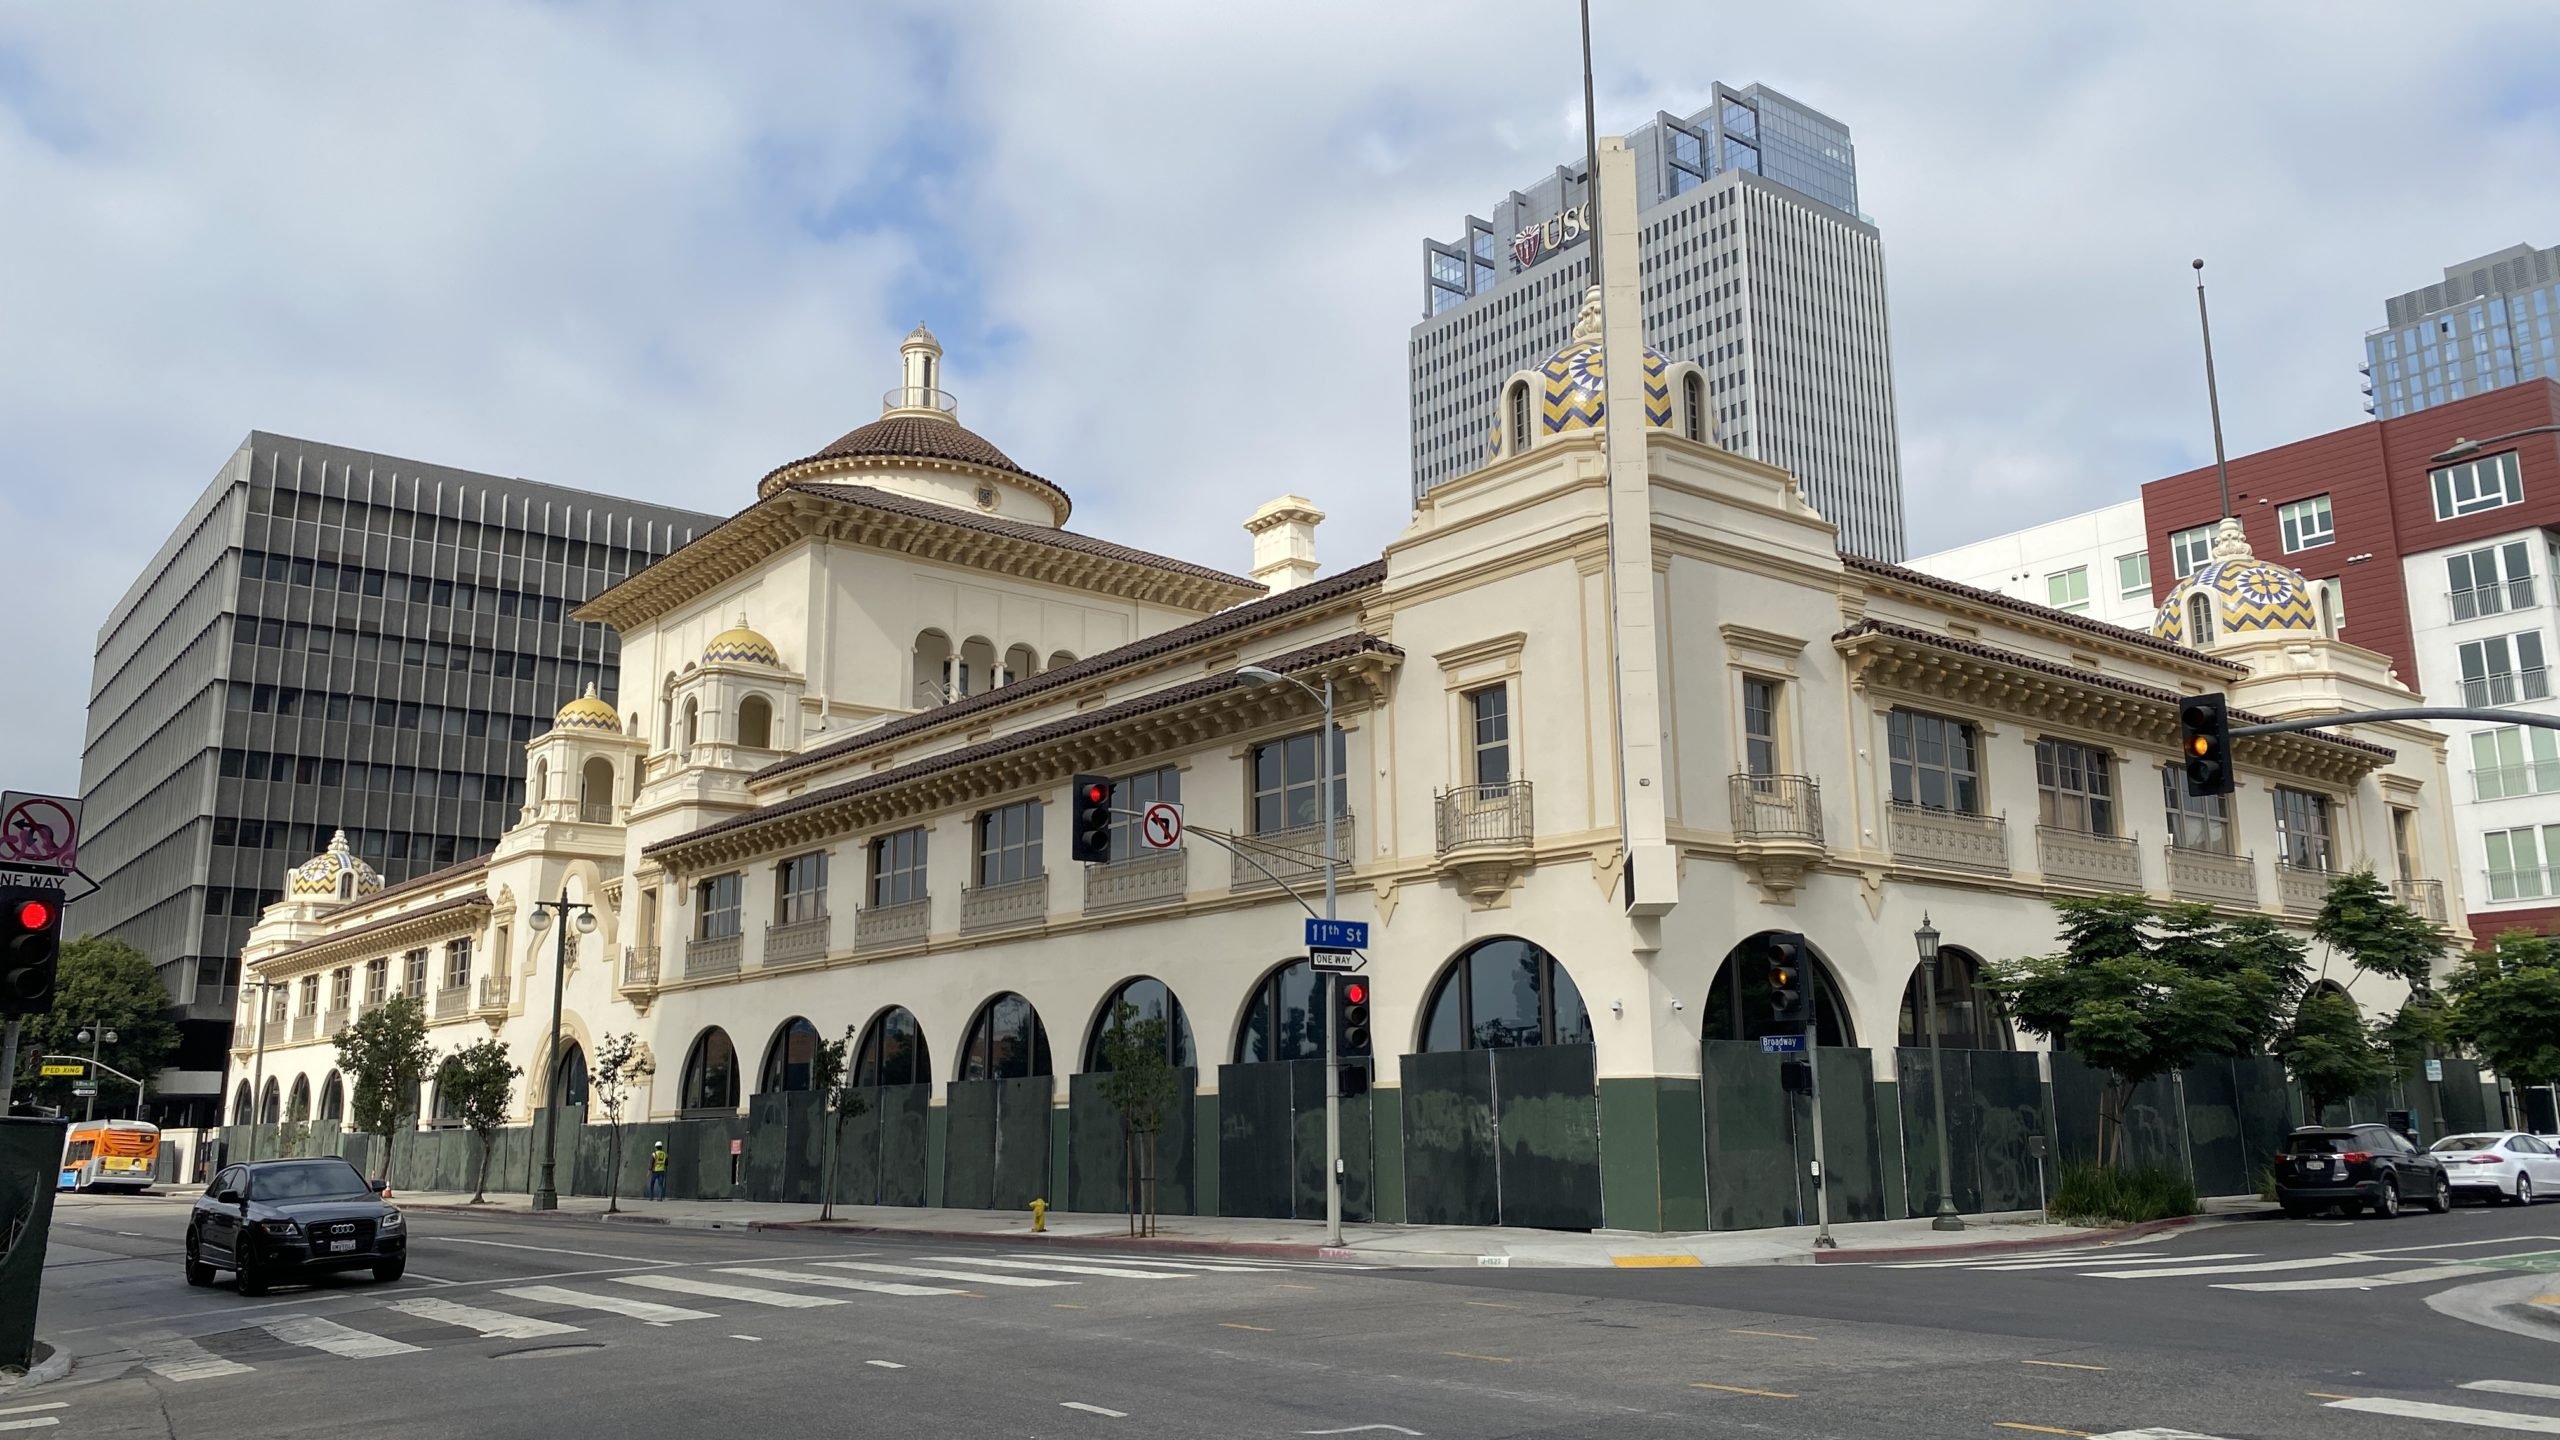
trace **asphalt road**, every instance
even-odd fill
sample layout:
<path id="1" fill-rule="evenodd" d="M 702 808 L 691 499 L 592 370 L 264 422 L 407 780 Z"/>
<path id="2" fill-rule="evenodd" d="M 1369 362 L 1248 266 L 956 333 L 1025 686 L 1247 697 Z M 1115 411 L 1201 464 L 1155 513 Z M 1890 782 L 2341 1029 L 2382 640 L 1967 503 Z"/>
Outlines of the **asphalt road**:
<path id="1" fill-rule="evenodd" d="M 184 1199 L 77 1198 L 59 1206 L 41 1330 L 81 1358 L 72 1380 L 0 1398 L 0 1426 L 69 1437 L 697 1437 L 705 1435 L 1223 1437 L 1360 1434 L 1448 1437 L 1965 1437 L 2170 1431 L 2231 1439 L 2560 1433 L 2560 1323 L 2515 1333 L 2466 1322 L 2431 1305 L 2487 1285 L 2560 1287 L 2529 1255 L 2560 1259 L 2560 1205 L 2363 1221 L 2232 1223 L 2102 1250 L 1906 1267 L 1839 1266 L 1704 1270 L 1384 1270 L 1040 1248 L 608 1225 L 493 1214 L 415 1214 L 409 1278 L 388 1287 L 353 1277 L 255 1300 L 183 1286 L 177 1267 Z"/>

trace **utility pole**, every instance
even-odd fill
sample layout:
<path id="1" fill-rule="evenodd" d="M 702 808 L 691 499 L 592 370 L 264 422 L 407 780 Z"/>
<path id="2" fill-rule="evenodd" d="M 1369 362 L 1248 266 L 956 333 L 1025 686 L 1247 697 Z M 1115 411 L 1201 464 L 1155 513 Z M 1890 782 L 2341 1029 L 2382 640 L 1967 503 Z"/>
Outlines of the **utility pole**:
<path id="1" fill-rule="evenodd" d="M 1818 1231 L 1813 1243 L 1815 1249 L 1837 1249 L 1837 1242 L 1829 1230 L 1828 1181 L 1818 1057 L 1818 1020 L 1821 965 L 1809 962 L 1805 966 L 1806 984 L 1806 1002 L 1803 1026 L 1809 1097 L 1812 1113 L 1813 1175 Z"/>
<path id="2" fill-rule="evenodd" d="M 16 1061 L 20 1042 L 22 1019 L 13 1015 L 5 1021 L 5 1030 L 0 1030 L 0 1116 L 6 1116 L 12 1109 Z"/>

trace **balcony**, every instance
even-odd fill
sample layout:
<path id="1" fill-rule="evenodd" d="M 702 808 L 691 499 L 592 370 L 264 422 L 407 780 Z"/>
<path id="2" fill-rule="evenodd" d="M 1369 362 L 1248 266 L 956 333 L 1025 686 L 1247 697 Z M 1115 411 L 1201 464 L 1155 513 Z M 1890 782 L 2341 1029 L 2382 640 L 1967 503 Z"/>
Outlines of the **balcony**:
<path id="1" fill-rule="evenodd" d="M 349 1009 L 342 1007 L 325 1013 L 320 1031 L 323 1038 L 334 1038 L 345 1031 L 351 1022 L 351 1013 Z"/>
<path id="2" fill-rule="evenodd" d="M 735 934 L 723 937 L 691 939 L 687 944 L 684 955 L 684 979 L 737 975 L 739 970 L 742 947 L 741 937 Z"/>
<path id="3" fill-rule="evenodd" d="M 2317 914 L 2324 904 L 2334 876 L 2327 869 L 2303 866 L 2280 861 L 2276 867 L 2278 895 L 2282 909 L 2291 914 L 2304 915 Z"/>
<path id="4" fill-rule="evenodd" d="M 2542 700 L 2550 697 L 2547 667 L 2535 667 L 2519 671 L 2495 671 L 2481 677 L 2463 679 L 2464 704 L 2475 708 L 2514 705 L 2520 700 Z"/>
<path id="5" fill-rule="evenodd" d="M 505 1017 L 510 1007 L 510 978 L 503 975 L 483 976 L 478 983 L 474 1014 L 485 1020 L 499 1020 Z"/>
<path id="6" fill-rule="evenodd" d="M 1236 893 L 1275 889 L 1284 884 L 1302 894 L 1321 889 L 1325 871 L 1324 826 L 1320 823 L 1236 837 L 1237 850 L 1230 853 L 1230 890 Z M 1347 871 L 1356 852 L 1354 816 L 1344 812 L 1335 818 L 1337 868 Z"/>
<path id="7" fill-rule="evenodd" d="M 2165 848 L 2166 866 L 2171 892 L 2180 900 L 2254 910 L 2259 906 L 2254 857 L 2172 844 Z"/>
<path id="8" fill-rule="evenodd" d="M 2534 587 L 2532 578 L 2528 576 L 2504 582 L 2497 582 L 2448 592 L 2448 602 L 2453 620 L 2460 621 L 2534 608 Z"/>
<path id="9" fill-rule="evenodd" d="M 434 996 L 431 1014 L 435 1021 L 462 1019 L 469 1010 L 470 989 L 467 983 L 438 989 Z"/>
<path id="10" fill-rule="evenodd" d="M 1436 796 L 1438 853 L 1445 858 L 1454 851 L 1475 848 L 1526 848 L 1534 838 L 1532 783 L 1526 779 L 1454 788 Z"/>
<path id="11" fill-rule="evenodd" d="M 804 963 L 825 959 L 831 944 L 832 916 L 821 915 L 812 918 L 768 926 L 765 932 L 762 965 L 772 967 Z"/>
<path id="12" fill-rule="evenodd" d="M 1048 876 L 1044 874 L 1005 884 L 964 889 L 959 927 L 965 935 L 1039 924 L 1045 920 L 1048 907 Z"/>
<path id="13" fill-rule="evenodd" d="M 578 806 L 578 818 L 582 823 L 601 824 L 613 824 L 615 807 L 611 802 L 581 801 Z"/>
<path id="14" fill-rule="evenodd" d="M 644 996 L 653 994 L 659 985 L 661 976 L 661 947 L 653 945 L 643 946 L 625 946 L 617 988 L 627 996 Z"/>
<path id="15" fill-rule="evenodd" d="M 874 952 L 922 943 L 930 932 L 931 904 L 929 897 L 919 897 L 913 900 L 890 905 L 872 905 L 857 911 L 854 943 L 857 953 Z"/>
<path id="16" fill-rule="evenodd" d="M 2403 879 L 2394 882 L 2394 894 L 2399 903 L 2434 924 L 2443 925 L 2450 922 L 2442 882 L 2437 880 Z"/>
<path id="17" fill-rule="evenodd" d="M 317 1032 L 318 1016 L 316 1012 L 307 1012 L 296 1016 L 291 1020 L 290 1040 L 297 1042 L 309 1041 L 315 1037 Z"/>
<path id="18" fill-rule="evenodd" d="M 903 386 L 892 388 L 885 392 L 882 401 L 884 408 L 933 410 L 945 414 L 956 414 L 956 399 L 952 394 L 933 387 Z"/>
<path id="19" fill-rule="evenodd" d="M 2536 761 L 2503 766 L 2477 767 L 2472 771 L 2476 799 L 2484 801 L 2547 793 L 2560 789 L 2560 762 Z"/>
<path id="20" fill-rule="evenodd" d="M 1179 848 L 1163 851 L 1142 851 L 1127 858 L 1085 867 L 1084 909 L 1087 914 L 1106 913 L 1181 902 L 1188 888 L 1187 850 Z"/>
<path id="21" fill-rule="evenodd" d="M 2491 869 L 2486 872 L 2487 897 L 2492 903 L 2560 897 L 2560 867 L 2548 869 L 2530 867 L 2518 869 Z"/>
<path id="22" fill-rule="evenodd" d="M 1819 846 L 1825 841 L 1818 782 L 1805 776 L 1737 773 L 1729 777 L 1733 828 L 1737 837 L 1760 841 L 1797 841 Z"/>
<path id="23" fill-rule="evenodd" d="M 2011 871 L 2004 818 L 1969 814 L 1896 802 L 1890 809 L 1890 846 L 1896 860 L 1905 864 L 2006 876 Z"/>
<path id="24" fill-rule="evenodd" d="M 2039 868 L 2048 886 L 2136 895 L 2144 890 L 2138 846 L 2132 839 L 2044 825 L 2037 826 Z"/>

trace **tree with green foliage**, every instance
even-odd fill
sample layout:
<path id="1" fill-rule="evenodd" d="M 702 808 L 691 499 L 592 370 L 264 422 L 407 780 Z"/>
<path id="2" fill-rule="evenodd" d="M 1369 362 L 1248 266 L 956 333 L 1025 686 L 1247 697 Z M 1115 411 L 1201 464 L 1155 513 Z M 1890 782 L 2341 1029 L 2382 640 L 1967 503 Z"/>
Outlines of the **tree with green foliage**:
<path id="1" fill-rule="evenodd" d="M 2302 943 L 2262 916 L 2217 923 L 2208 906 L 2184 904 L 2159 905 L 2138 894 L 2055 900 L 2064 947 L 2057 953 L 1992 963 L 1983 983 L 2020 1026 L 2110 1074 L 2098 1111 L 2098 1163 L 2111 1167 L 2122 1163 L 2124 1118 L 2140 1084 L 2206 1056 L 2249 1053 L 2271 1041 L 2301 990 L 2305 967 Z"/>
<path id="2" fill-rule="evenodd" d="M 1135 1006 L 1120 1001 L 1099 1045 L 1103 1070 L 1099 1083 L 1103 1094 L 1121 1118 L 1131 1234 L 1150 1235 L 1156 1232 L 1155 1167 L 1156 1138 L 1161 1132 L 1165 1109 L 1177 1098 L 1179 1077 L 1170 1057 L 1170 1028 L 1164 1016 L 1141 1016 Z"/>
<path id="3" fill-rule="evenodd" d="M 2393 1072 L 2393 1056 L 2366 1024 L 2352 999 L 2338 988 L 2317 986 L 2301 1000 L 2291 1023 L 2276 1037 L 2273 1049 L 2303 1089 L 2305 1124 L 2318 1124 L 2327 1107 L 2386 1084 Z"/>
<path id="4" fill-rule="evenodd" d="M 858 1037 L 858 1027 L 849 1025 L 843 1037 L 818 1043 L 812 1058 L 812 1087 L 822 1096 L 825 1136 L 821 1221 L 833 1219 L 842 1130 L 847 1121 L 868 1111 L 868 1102 L 849 1063 Z"/>
<path id="5" fill-rule="evenodd" d="M 392 1175 L 393 1145 L 399 1129 L 414 1117 L 418 1091 L 435 1057 L 427 1039 L 425 1007 L 417 998 L 401 994 L 365 1010 L 334 1040 L 340 1068 L 351 1084 L 351 1117 L 357 1130 L 380 1139 L 383 1154 L 376 1177 L 388 1183 Z"/>
<path id="6" fill-rule="evenodd" d="M 113 938 L 85 937 L 62 944 L 57 967 L 54 1006 L 50 1012 L 26 1017 L 21 1035 L 17 1095 L 62 1108 L 72 1104 L 72 1078 L 39 1076 L 40 1057 L 47 1053 L 88 1058 L 93 1045 L 78 1038 L 92 1023 L 114 1033 L 115 1040 L 97 1046 L 100 1062 L 128 1075 L 146 1079 L 160 1070 L 177 1047 L 179 1032 L 168 1016 L 171 1000 L 149 957 L 128 943 Z M 93 1075 L 88 1079 L 99 1084 L 108 1115 L 134 1105 L 136 1094 L 113 1076 Z"/>
<path id="7" fill-rule="evenodd" d="M 2390 888 L 2368 868 L 2337 876 L 2331 883 L 2312 929 L 2313 937 L 2345 956 L 2356 970 L 2398 979 L 2415 991 L 2425 991 L 2448 948 L 2444 935 L 2435 925 L 2398 900 Z"/>
<path id="8" fill-rule="evenodd" d="M 494 1037 L 483 1039 L 448 1056 L 438 1070 L 439 1107 L 471 1130 L 479 1142 L 480 1168 L 472 1204 L 483 1204 L 495 1137 L 507 1120 L 515 1081 L 523 1070 L 509 1059 L 507 1043 Z"/>
<path id="9" fill-rule="evenodd" d="M 590 1078 L 589 1094 L 607 1121 L 609 1133 L 608 1181 L 609 1191 L 608 1213 L 618 1213 L 619 1166 L 626 1112 L 634 1088 L 654 1073 L 654 1061 L 634 1032 L 604 1035 L 596 1048 L 596 1065 Z"/>
<path id="10" fill-rule="evenodd" d="M 2517 1087 L 2560 1083 L 2560 954 L 2549 939 L 2518 930 L 2500 935 L 2490 949 L 2474 951 L 2447 981 L 2446 1031 L 2495 1068 L 2500 1078 Z"/>

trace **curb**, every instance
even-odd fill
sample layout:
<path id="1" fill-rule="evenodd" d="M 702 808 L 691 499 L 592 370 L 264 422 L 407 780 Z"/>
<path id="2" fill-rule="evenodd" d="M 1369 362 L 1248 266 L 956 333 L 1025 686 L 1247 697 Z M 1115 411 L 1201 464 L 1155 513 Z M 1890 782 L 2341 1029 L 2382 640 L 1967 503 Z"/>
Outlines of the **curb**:
<path id="1" fill-rule="evenodd" d="M 62 1379 L 73 1369 L 73 1359 L 69 1349 L 38 1340 L 37 1346 L 47 1353 L 22 1375 L 0 1384 L 0 1395 L 6 1395 Z"/>
<path id="2" fill-rule="evenodd" d="M 1907 1247 L 1817 1251 L 1813 1257 L 1815 1264 L 1833 1265 L 1998 1255 L 2068 1248 L 2081 1245 L 2113 1243 L 2192 1226 L 2216 1217 L 2186 1216 L 2139 1223 L 2106 1231 L 2084 1231 L 2068 1235 Z"/>

